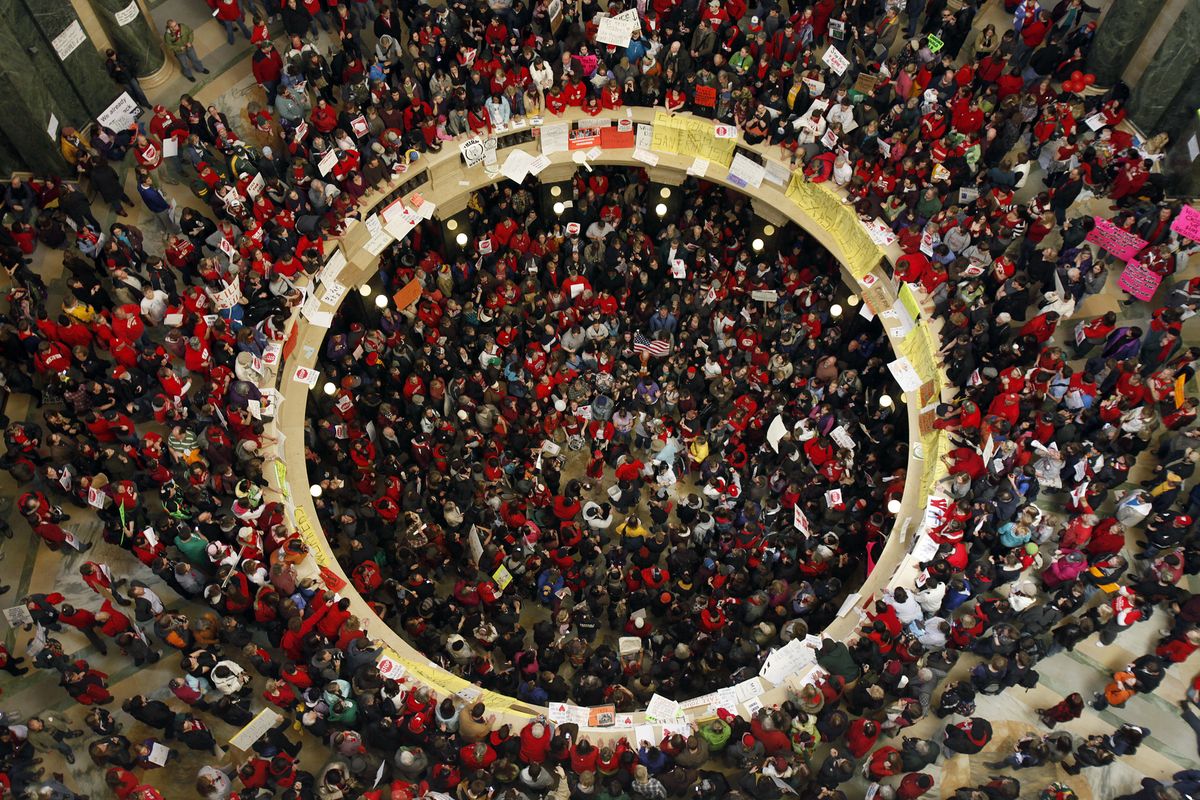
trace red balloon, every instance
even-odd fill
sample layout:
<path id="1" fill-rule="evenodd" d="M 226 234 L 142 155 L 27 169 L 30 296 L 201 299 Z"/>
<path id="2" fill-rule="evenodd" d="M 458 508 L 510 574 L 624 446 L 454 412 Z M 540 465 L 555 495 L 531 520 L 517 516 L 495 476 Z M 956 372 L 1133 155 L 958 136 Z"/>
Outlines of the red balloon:
<path id="1" fill-rule="evenodd" d="M 1071 73 L 1070 78 L 1073 81 L 1077 83 L 1083 78 L 1083 74 L 1080 70 L 1076 70 Z"/>
<path id="2" fill-rule="evenodd" d="M 1095 74 L 1088 73 L 1083 76 L 1084 85 L 1091 86 L 1095 84 L 1096 78 Z"/>
<path id="3" fill-rule="evenodd" d="M 1070 93 L 1077 93 L 1081 92 L 1083 87 L 1079 84 L 1073 81 L 1068 81 L 1063 84 L 1063 89 Z"/>

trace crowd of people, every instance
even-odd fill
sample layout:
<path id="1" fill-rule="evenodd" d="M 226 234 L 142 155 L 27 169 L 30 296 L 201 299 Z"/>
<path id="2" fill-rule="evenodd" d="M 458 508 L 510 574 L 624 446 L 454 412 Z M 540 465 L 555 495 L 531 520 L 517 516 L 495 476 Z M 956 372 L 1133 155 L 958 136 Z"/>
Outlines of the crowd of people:
<path id="1" fill-rule="evenodd" d="M 1134 753 L 1150 731 L 1136 722 L 1081 738 L 1059 727 L 1086 714 L 1084 692 L 1039 712 L 1043 725 L 1000 753 L 977 700 L 1038 681 L 1038 661 L 1093 637 L 1104 646 L 1160 608 L 1168 619 L 1154 649 L 1094 688 L 1094 708 L 1121 707 L 1200 647 L 1200 605 L 1179 581 L 1199 568 L 1196 399 L 1186 394 L 1200 350 L 1183 346 L 1181 325 L 1200 305 L 1200 279 L 1172 280 L 1195 247 L 1171 228 L 1178 213 L 1153 169 L 1163 138 L 1136 144 L 1123 128 L 1125 87 L 1085 94 L 1093 9 L 1079 0 L 1006 2 L 1006 25 L 975 25 L 979 2 L 828 0 L 790 6 L 650 1 L 627 48 L 596 41 L 601 16 L 622 13 L 620 2 L 551 18 L 549 4 L 452 2 L 438 9 L 383 0 L 208 0 L 231 45 L 244 34 L 262 98 L 234 117 L 185 95 L 129 131 L 64 129 L 59 142 L 74 174 L 11 182 L 5 191 L 2 261 L 10 280 L 0 354 L 6 388 L 35 398 L 42 419 L 8 424 L 2 464 L 21 488 L 15 506 L 47 549 L 86 552 L 70 521 L 94 512 L 108 541 L 142 563 L 127 577 L 98 560 L 79 567 L 96 598 L 84 608 L 44 585 L 21 599 L 34 636 L 23 657 L 0 650 L 0 669 L 48 671 L 86 712 L 87 753 L 119 799 L 179 797 L 154 777 L 178 744 L 213 756 L 194 786 L 202 798 L 480 798 L 852 797 L 874 782 L 881 797 L 918 798 L 933 788 L 943 756 L 984 753 L 995 776 L 955 798 L 1073 797 L 1068 781 L 1022 786 L 1020 769 L 1056 762 L 1072 775 Z M 884 219 L 903 251 L 894 276 L 921 288 L 939 321 L 949 392 L 935 422 L 954 441 L 937 494 L 948 501 L 923 532 L 934 544 L 915 582 L 881 596 L 850 640 L 821 639 L 816 679 L 754 715 L 729 712 L 657 741 L 593 742 L 573 723 L 498 724 L 486 705 L 379 674 L 380 644 L 320 575 L 264 477 L 276 443 L 266 432 L 258 360 L 282 345 L 304 275 L 313 275 L 367 193 L 460 135 L 501 131 L 513 118 L 657 105 L 735 124 L 746 144 L 768 143 L 812 181 L 836 184 L 863 215 Z M 893 404 L 883 330 L 846 301 L 835 261 L 790 225 L 756 250 L 753 209 L 744 195 L 691 179 L 672 218 L 658 220 L 644 171 L 611 169 L 577 174 L 569 211 L 548 214 L 535 188 L 506 183 L 472 198 L 468 247 L 444 242 L 436 221 L 422 224 L 380 258 L 386 296 L 417 279 L 422 296 L 408 309 L 344 307 L 322 347 L 320 369 L 334 391 L 311 396 L 305 445 L 320 523 L 359 594 L 423 653 L 475 683 L 535 705 L 561 701 L 635 711 L 656 694 L 681 700 L 754 676 L 772 647 L 820 633 L 878 556 L 906 481 L 908 424 Z M 84 728 L 52 711 L 0 719 L 0 797 L 79 798 L 70 780 L 39 765 L 42 753 L 73 759 Z M 1079 207 L 1089 197 L 1111 198 L 1112 224 L 1146 241 L 1135 260 L 1165 281 L 1139 327 L 1108 313 L 1056 330 L 1123 265 L 1087 240 L 1095 221 Z M 167 660 L 176 675 L 155 699 L 147 688 L 116 706 L 100 661 L 113 645 L 136 666 Z M 161 257 L 133 224 L 101 225 L 87 192 L 121 218 L 133 204 L 120 173 L 125 165 L 166 243 Z M 267 704 L 285 718 L 244 754 L 222 758 L 220 731 L 243 725 Z M 37 247 L 63 247 L 65 298 L 55 302 L 29 256 Z M 163 37 L 187 78 L 206 71 L 187 28 L 171 20 Z M 1189 771 L 1144 783 L 1135 798 L 1189 797 L 1199 780 Z M 117 53 L 109 74 L 150 106 Z M 1139 487 L 1127 474 L 1145 451 L 1156 467 Z M 832 46 L 849 62 L 839 73 L 821 55 Z M 1024 203 L 1015 199 L 1028 180 L 1045 185 Z M 72 652 L 68 628 L 97 653 Z M 125 716 L 153 733 L 130 739 Z M 1189 696 L 1183 719 L 1200 729 Z"/>

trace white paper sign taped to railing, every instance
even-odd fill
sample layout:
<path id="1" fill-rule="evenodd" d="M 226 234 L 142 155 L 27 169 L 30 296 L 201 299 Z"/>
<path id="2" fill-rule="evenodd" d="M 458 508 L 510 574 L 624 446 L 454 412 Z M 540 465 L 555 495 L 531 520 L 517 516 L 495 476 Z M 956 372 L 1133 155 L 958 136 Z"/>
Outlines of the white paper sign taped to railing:
<path id="1" fill-rule="evenodd" d="M 474 136 L 460 144 L 460 152 L 467 167 L 472 167 L 484 162 L 489 151 L 494 155 L 497 144 L 496 139 L 491 137 L 482 138 L 478 136 Z"/>
<path id="2" fill-rule="evenodd" d="M 636 128 L 635 139 L 635 148 L 643 150 L 651 150 L 653 138 L 653 124 L 639 123 Z"/>
<path id="3" fill-rule="evenodd" d="M 679 703 L 654 693 L 646 708 L 645 715 L 647 720 L 653 722 L 673 721 L 682 715 Z"/>
<path id="4" fill-rule="evenodd" d="M 531 164 L 535 160 L 533 155 L 519 148 L 514 148 L 508 155 L 501 169 L 503 175 L 518 184 L 522 183 L 529 174 Z"/>
<path id="5" fill-rule="evenodd" d="M 570 148 L 568 147 L 570 123 L 555 123 L 544 125 L 540 128 L 541 152 L 548 155 L 557 152 L 565 152 Z"/>
<path id="6" fill-rule="evenodd" d="M 908 392 L 918 390 L 923 382 L 921 378 L 908 358 L 902 356 L 894 361 L 888 363 L 888 367 L 892 374 L 903 391 Z"/>
<path id="7" fill-rule="evenodd" d="M 765 175 L 765 167 L 753 161 L 740 153 L 736 153 L 729 169 L 729 179 L 735 179 L 743 185 L 753 188 L 759 188 Z"/>

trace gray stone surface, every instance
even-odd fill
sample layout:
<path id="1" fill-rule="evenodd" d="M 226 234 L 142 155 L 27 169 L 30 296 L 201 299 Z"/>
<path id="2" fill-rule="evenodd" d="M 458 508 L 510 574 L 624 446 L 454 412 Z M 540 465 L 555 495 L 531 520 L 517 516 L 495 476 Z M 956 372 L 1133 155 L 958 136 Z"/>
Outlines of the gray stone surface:
<path id="1" fill-rule="evenodd" d="M 130 9 L 131 0 L 89 0 L 118 51 L 128 58 L 140 78 L 149 75 L 161 68 L 165 59 L 160 32 L 152 28 L 147 17 L 139 8 L 136 16 L 122 25 L 117 19 Z"/>
<path id="2" fill-rule="evenodd" d="M 1107 86 L 1115 83 L 1136 52 L 1140 43 L 1158 15 L 1162 5 L 1161 0 L 1116 0 L 1098 27 L 1088 59 L 1088 70 L 1096 75 L 1098 85 Z"/>
<path id="3" fill-rule="evenodd" d="M 53 40 L 79 20 L 70 0 L 4 0 L 0 5 L 10 6 L 3 15 L 4 21 L 13 27 L 22 38 L 26 37 L 39 51 L 32 58 L 32 73 L 41 76 L 72 114 L 64 123 L 80 128 L 92 117 L 102 112 L 119 93 L 106 73 L 95 43 L 88 37 L 64 60 L 60 60 L 53 46 Z M 73 105 L 66 95 L 75 99 Z"/>
<path id="4" fill-rule="evenodd" d="M 1143 74 L 1133 93 L 1129 106 L 1130 117 L 1148 135 L 1158 130 L 1160 122 L 1175 103 L 1183 101 L 1183 96 L 1193 83 L 1197 65 L 1200 61 L 1200 0 L 1190 0 L 1181 13 Z"/>

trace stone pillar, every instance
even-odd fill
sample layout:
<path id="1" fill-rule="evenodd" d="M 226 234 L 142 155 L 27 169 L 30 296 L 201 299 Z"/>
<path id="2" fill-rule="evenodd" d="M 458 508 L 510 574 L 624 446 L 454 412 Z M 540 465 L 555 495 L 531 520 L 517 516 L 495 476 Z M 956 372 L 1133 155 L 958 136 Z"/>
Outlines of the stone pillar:
<path id="1" fill-rule="evenodd" d="M 59 115 L 63 123 L 80 128 L 92 117 L 102 112 L 118 94 L 117 87 L 107 75 L 97 50 L 68 0 L 0 0 L 0 22 L 14 34 L 19 44 L 16 48 L 6 49 L 0 56 L 26 70 L 21 79 L 25 82 L 40 82 L 55 97 L 66 116 Z"/>
<path id="2" fill-rule="evenodd" d="M 81 126 L 88 121 L 89 116 L 61 70 L 56 52 L 43 41 L 33 24 L 32 18 L 16 0 L 0 0 L 0 84 L 6 88 L 0 92 L 0 134 L 20 156 L 25 167 L 32 170 L 64 174 L 66 165 L 59 150 L 57 139 L 50 136 L 47 130 L 52 116 L 58 120 L 59 130 L 64 125 Z M 46 6 L 56 5 L 56 0 L 46 0 Z M 78 50 L 91 46 L 84 40 Z"/>
<path id="3" fill-rule="evenodd" d="M 1196 65 L 1200 60 L 1200 0 L 1189 0 L 1140 79 L 1129 104 L 1129 117 L 1149 136 L 1156 134 L 1160 122 L 1178 96 L 1181 100 Z"/>
<path id="4" fill-rule="evenodd" d="M 146 78 L 154 75 L 164 67 L 166 60 L 163 48 L 161 32 L 156 30 L 136 0 L 89 0 L 111 38 L 117 50 L 130 60 L 139 78 Z"/>
<path id="5" fill-rule="evenodd" d="M 1138 44 L 1149 30 L 1161 9 L 1161 0 L 1115 0 L 1099 25 L 1088 58 L 1088 70 L 1096 75 L 1097 85 L 1108 86 L 1116 82 L 1136 51 Z"/>
<path id="6" fill-rule="evenodd" d="M 1197 111 L 1200 107 L 1200 65 L 1191 70 L 1180 91 L 1172 98 L 1158 122 L 1154 131 L 1144 131 L 1149 135 L 1164 131 L 1170 135 L 1171 141 L 1169 146 L 1174 147 L 1183 139 L 1190 138 L 1196 129 Z"/>

